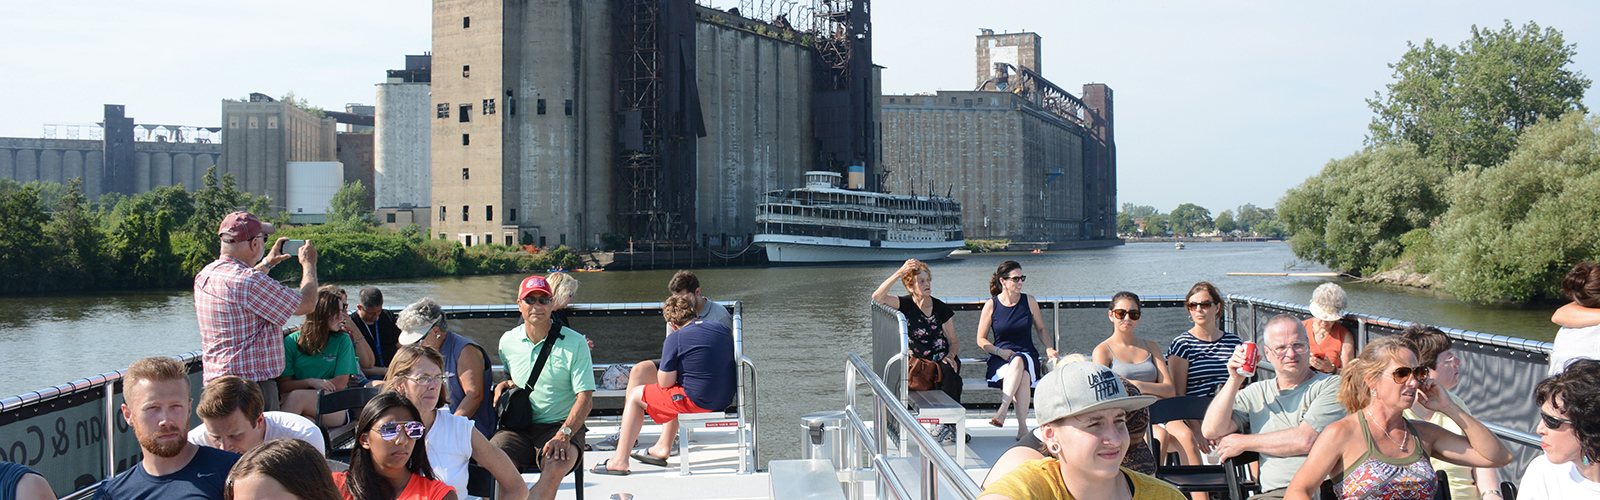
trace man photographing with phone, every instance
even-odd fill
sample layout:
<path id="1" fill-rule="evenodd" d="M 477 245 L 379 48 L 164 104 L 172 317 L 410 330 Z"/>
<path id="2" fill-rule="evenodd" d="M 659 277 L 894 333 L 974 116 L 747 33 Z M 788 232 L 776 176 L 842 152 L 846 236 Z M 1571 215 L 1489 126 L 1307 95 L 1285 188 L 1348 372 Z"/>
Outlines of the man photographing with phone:
<path id="1" fill-rule="evenodd" d="M 228 374 L 259 384 L 267 410 L 276 410 L 280 402 L 275 378 L 283 373 L 285 366 L 282 329 L 289 317 L 308 314 L 315 308 L 317 299 L 316 250 L 309 241 L 297 249 L 297 255 L 286 254 L 282 250 L 287 238 L 278 238 L 269 246 L 266 239 L 277 230 L 272 224 L 262 222 L 253 214 L 241 211 L 228 214 L 219 227 L 220 256 L 195 276 L 194 298 L 202 344 L 205 383 Z M 276 265 L 298 255 L 302 268 L 301 284 L 298 289 L 282 285 L 266 274 Z"/>

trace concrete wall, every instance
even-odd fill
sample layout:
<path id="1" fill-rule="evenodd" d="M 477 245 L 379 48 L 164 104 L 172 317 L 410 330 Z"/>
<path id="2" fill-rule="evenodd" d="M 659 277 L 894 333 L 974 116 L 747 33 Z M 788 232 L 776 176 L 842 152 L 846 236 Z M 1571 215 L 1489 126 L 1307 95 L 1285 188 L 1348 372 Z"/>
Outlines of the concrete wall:
<path id="1" fill-rule="evenodd" d="M 976 81 L 975 88 L 982 85 L 986 80 L 996 75 L 993 68 L 993 63 L 1004 62 L 1042 74 L 1042 38 L 1035 33 L 1027 32 L 995 35 L 992 30 L 983 30 L 977 38 L 976 57 Z"/>
<path id="2" fill-rule="evenodd" d="M 273 197 L 273 210 L 284 210 L 287 191 L 286 163 L 290 161 L 334 161 L 336 157 L 335 121 L 330 118 L 319 118 L 281 102 L 236 102 L 222 101 L 223 153 L 218 163 L 218 176 L 234 173 L 237 189 L 255 195 Z"/>
<path id="3" fill-rule="evenodd" d="M 491 239 L 499 232 L 502 202 L 503 116 L 498 110 L 503 84 L 502 54 L 506 37 L 513 24 L 504 14 L 504 8 L 514 8 L 515 2 L 476 0 L 436 0 L 434 4 L 432 97 L 431 204 L 437 211 L 434 228 L 445 238 L 472 244 L 481 243 L 486 235 Z M 485 99 L 496 99 L 496 114 L 486 114 Z M 470 18 L 470 26 L 464 26 L 463 18 Z"/>
<path id="4" fill-rule="evenodd" d="M 431 207 L 431 161 L 430 150 L 431 136 L 430 125 L 434 115 L 429 95 L 430 87 L 429 83 L 386 83 L 376 85 L 374 152 L 374 207 L 379 208 L 397 208 L 405 204 L 417 207 Z M 424 217 L 420 223 L 427 227 L 429 219 Z"/>
<path id="5" fill-rule="evenodd" d="M 365 209 L 372 210 L 375 206 L 374 172 L 375 166 L 375 136 L 372 132 L 373 127 L 366 127 L 369 133 L 337 133 L 337 149 L 336 158 L 343 166 L 343 180 L 360 182 L 366 188 Z"/>
<path id="6" fill-rule="evenodd" d="M 67 184 L 72 178 L 83 178 L 83 194 L 93 200 L 106 192 L 103 185 L 104 175 L 103 142 L 98 140 L 0 138 L 0 177 L 24 183 L 37 180 Z M 222 151 L 222 144 L 143 142 L 134 142 L 134 194 L 145 192 L 155 187 L 181 184 L 192 193 L 200 186 L 200 180 L 208 167 L 215 165 Z"/>
<path id="7" fill-rule="evenodd" d="M 1024 100 L 1005 92 L 943 92 L 926 96 L 881 96 L 884 168 L 888 171 L 884 187 L 894 194 L 949 195 L 962 203 L 964 232 L 968 238 L 1007 239 L 1018 241 L 1056 241 L 1080 238 L 1083 213 L 1082 173 L 1082 131 L 1048 114 L 1028 109 Z M 1059 169 L 1063 174 L 1050 181 L 1050 175 Z"/>
<path id="8" fill-rule="evenodd" d="M 696 24 L 697 76 L 707 134 L 697 142 L 697 225 L 701 234 L 747 235 L 758 231 L 754 220 L 762 194 L 771 190 L 798 187 L 803 183 L 803 172 L 814 168 L 815 144 L 812 134 L 812 51 L 801 46 L 704 20 Z"/>

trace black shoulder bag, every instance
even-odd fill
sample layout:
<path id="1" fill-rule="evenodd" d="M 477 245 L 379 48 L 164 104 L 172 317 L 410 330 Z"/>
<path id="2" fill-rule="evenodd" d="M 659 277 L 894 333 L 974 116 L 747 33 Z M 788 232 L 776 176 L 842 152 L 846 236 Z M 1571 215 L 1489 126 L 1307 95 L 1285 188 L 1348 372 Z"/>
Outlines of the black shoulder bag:
<path id="1" fill-rule="evenodd" d="M 556 327 L 546 339 L 528 380 L 524 383 L 503 391 L 495 405 L 498 424 L 501 429 L 524 431 L 532 426 L 533 411 L 530 399 L 531 392 L 545 365 L 554 343 L 562 338 L 561 327 Z"/>

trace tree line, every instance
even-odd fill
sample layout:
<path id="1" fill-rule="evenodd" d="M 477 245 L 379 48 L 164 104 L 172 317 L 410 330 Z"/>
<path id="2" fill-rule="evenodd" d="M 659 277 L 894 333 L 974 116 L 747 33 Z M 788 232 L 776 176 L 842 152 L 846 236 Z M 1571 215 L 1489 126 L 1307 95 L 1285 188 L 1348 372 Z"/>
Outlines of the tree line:
<path id="1" fill-rule="evenodd" d="M 0 178 L 0 293 L 122 289 L 183 288 L 191 286 L 193 276 L 219 255 L 217 228 L 228 213 L 245 209 L 275 223 L 281 229 L 273 236 L 310 240 L 319 249 L 319 279 L 327 281 L 389 279 L 466 274 L 489 274 L 580 267 L 582 261 L 567 248 L 531 254 L 520 249 L 496 245 L 479 245 L 469 248 L 454 242 L 429 239 L 427 233 L 415 225 L 395 231 L 377 226 L 371 212 L 364 207 L 365 187 L 358 182 L 347 183 L 333 198 L 327 224 L 291 227 L 285 214 L 271 211 L 272 199 L 237 190 L 232 174 L 219 176 L 212 166 L 203 177 L 201 188 L 190 194 L 183 185 L 163 186 L 130 197 L 111 192 L 91 201 L 82 194 L 82 180 L 74 178 L 66 185 L 36 181 L 23 184 Z M 286 280 L 298 278 L 299 266 L 277 266 L 271 275 Z"/>
<path id="2" fill-rule="evenodd" d="M 1224 210 L 1213 218 L 1210 210 L 1192 203 L 1181 204 L 1169 213 L 1162 213 L 1153 206 L 1124 203 L 1117 215 L 1118 234 L 1124 237 L 1217 235 L 1223 236 L 1281 238 L 1288 235 L 1274 208 L 1263 208 L 1250 204 Z"/>
<path id="3" fill-rule="evenodd" d="M 1519 28 L 1507 21 L 1499 31 L 1473 26 L 1468 39 L 1453 47 L 1429 41 L 1413 45 L 1392 67 L 1394 82 L 1366 102 L 1374 113 L 1365 147 L 1352 155 L 1329 161 L 1320 172 L 1286 193 L 1277 205 L 1298 257 L 1323 263 L 1333 269 L 1363 275 L 1394 269 L 1428 274 L 1447 291 L 1465 299 L 1525 301 L 1560 297 L 1559 279 L 1578 262 L 1600 259 L 1600 127 L 1600 118 L 1589 116 L 1581 98 L 1593 82 L 1570 67 L 1577 46 L 1565 42 L 1561 32 L 1531 22 Z"/>

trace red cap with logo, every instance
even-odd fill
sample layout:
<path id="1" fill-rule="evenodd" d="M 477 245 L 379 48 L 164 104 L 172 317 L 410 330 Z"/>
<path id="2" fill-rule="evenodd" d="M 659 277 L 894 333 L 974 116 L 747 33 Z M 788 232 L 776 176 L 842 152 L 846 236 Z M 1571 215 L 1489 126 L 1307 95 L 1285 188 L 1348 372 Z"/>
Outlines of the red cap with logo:
<path id="1" fill-rule="evenodd" d="M 542 277 L 536 275 L 526 278 L 521 284 L 518 299 L 520 301 L 535 292 L 541 292 L 546 296 L 554 296 L 546 280 Z"/>
<path id="2" fill-rule="evenodd" d="M 239 211 L 228 214 L 222 222 L 219 229 L 219 236 L 222 240 L 229 243 L 247 241 L 259 235 L 270 235 L 275 233 L 275 227 L 270 223 L 265 223 L 249 212 Z"/>

